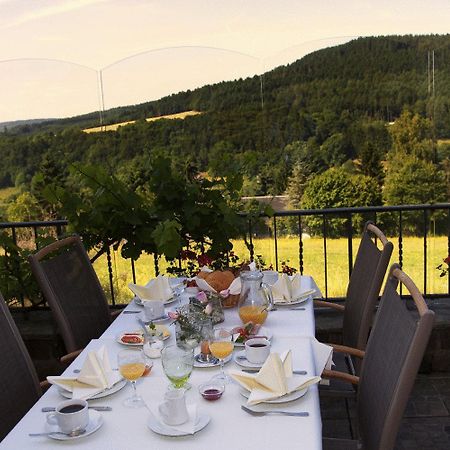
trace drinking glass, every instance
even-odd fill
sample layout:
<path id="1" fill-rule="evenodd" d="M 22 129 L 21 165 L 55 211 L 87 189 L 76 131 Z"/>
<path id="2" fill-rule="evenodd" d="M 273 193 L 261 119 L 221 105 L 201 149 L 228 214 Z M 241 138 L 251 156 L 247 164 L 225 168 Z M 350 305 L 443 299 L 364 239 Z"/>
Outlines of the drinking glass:
<path id="1" fill-rule="evenodd" d="M 118 353 L 118 365 L 120 373 L 123 377 L 131 382 L 133 389 L 133 395 L 124 401 L 124 405 L 128 407 L 138 408 L 146 405 L 143 400 L 138 394 L 137 396 L 136 385 L 136 380 L 144 374 L 145 368 L 145 362 L 143 354 L 141 350 L 123 350 Z"/>
<path id="2" fill-rule="evenodd" d="M 224 372 L 224 359 L 231 354 L 234 348 L 233 335 L 228 330 L 221 328 L 214 330 L 213 338 L 209 345 L 209 348 L 213 356 L 214 356 L 220 360 L 221 368 L 221 373 L 213 378 L 221 380 L 224 384 L 228 384 L 232 381 L 230 377 Z"/>
<path id="3" fill-rule="evenodd" d="M 176 389 L 185 388 L 193 369 L 194 359 L 194 349 L 182 348 L 175 345 L 171 345 L 164 348 L 161 352 L 161 360 L 164 372 L 167 377 L 170 381 L 172 387 Z"/>

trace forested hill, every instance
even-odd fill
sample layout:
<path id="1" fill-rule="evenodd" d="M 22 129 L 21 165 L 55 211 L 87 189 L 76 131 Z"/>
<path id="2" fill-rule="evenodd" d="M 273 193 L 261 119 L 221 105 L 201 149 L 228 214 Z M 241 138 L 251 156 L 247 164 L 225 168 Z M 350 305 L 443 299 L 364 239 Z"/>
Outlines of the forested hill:
<path id="1" fill-rule="evenodd" d="M 356 124 L 362 121 L 394 121 L 405 108 L 426 117 L 433 117 L 436 137 L 450 137 L 450 35 L 440 36 L 400 36 L 360 38 L 343 45 L 317 51 L 289 65 L 277 68 L 259 77 L 220 83 L 172 95 L 157 101 L 113 109 L 104 113 L 108 124 L 192 110 L 202 111 L 201 115 L 180 120 L 149 123 L 141 121 L 113 132 L 88 135 L 81 132 L 81 128 L 97 125 L 98 113 L 15 128 L 0 135 L 0 153 L 3 163 L 0 169 L 0 185 L 29 181 L 34 173 L 58 154 L 58 162 L 82 161 L 107 164 L 113 167 L 133 165 L 144 151 L 163 150 L 175 158 L 190 158 L 202 171 L 212 167 L 217 172 L 221 165 L 237 164 L 250 179 L 266 168 L 273 172 L 287 170 L 279 165 L 280 158 L 287 160 L 290 156 L 283 153 L 287 145 L 297 141 L 312 142 L 319 147 L 338 133 L 343 155 L 328 165 L 358 156 L 358 143 L 354 140 Z M 258 187 L 261 193 L 282 191 L 288 174 L 282 173 L 278 182 L 275 174 Z M 435 50 L 435 96 L 430 96 L 427 70 L 429 52 Z M 329 151 L 336 151 L 332 144 Z"/>

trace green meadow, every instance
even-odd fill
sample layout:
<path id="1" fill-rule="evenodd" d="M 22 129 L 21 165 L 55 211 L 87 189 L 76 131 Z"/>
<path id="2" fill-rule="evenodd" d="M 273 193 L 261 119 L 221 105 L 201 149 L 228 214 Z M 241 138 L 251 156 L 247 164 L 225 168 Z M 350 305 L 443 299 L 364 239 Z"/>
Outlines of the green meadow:
<path id="1" fill-rule="evenodd" d="M 347 239 L 340 239 L 327 239 L 327 272 L 328 278 L 327 293 L 328 297 L 344 297 L 349 275 L 348 248 Z M 441 278 L 436 266 L 447 256 L 447 237 L 431 237 L 427 241 L 427 293 L 447 293 L 447 277 Z M 325 279 L 324 244 L 322 238 L 305 238 L 303 242 L 303 273 L 313 276 L 325 297 Z M 424 287 L 424 247 L 423 238 L 415 237 L 405 237 L 403 241 L 403 267 L 406 273 L 411 276 L 423 293 Z M 131 262 L 121 257 L 119 252 L 113 252 L 112 257 L 112 264 L 116 302 L 127 303 L 132 295 L 127 286 L 132 280 Z M 289 265 L 299 269 L 299 237 L 283 237 L 278 239 L 278 261 L 281 269 L 281 261 L 286 261 Z M 138 284 L 144 284 L 155 275 L 153 256 L 143 254 L 135 264 L 136 270 L 136 280 Z M 267 266 L 271 264 L 275 267 L 275 247 L 274 240 L 270 238 L 254 239 L 255 254 L 262 256 Z M 103 286 L 108 293 L 110 292 L 106 256 L 97 260 L 94 265 Z M 233 241 L 234 251 L 242 261 L 249 260 L 249 252 L 242 241 Z M 393 237 L 394 249 L 391 263 L 399 261 L 398 244 L 397 239 Z M 354 239 L 352 243 L 354 259 L 359 245 L 359 239 Z M 163 258 L 159 263 L 160 272 L 165 273 L 167 264 Z"/>

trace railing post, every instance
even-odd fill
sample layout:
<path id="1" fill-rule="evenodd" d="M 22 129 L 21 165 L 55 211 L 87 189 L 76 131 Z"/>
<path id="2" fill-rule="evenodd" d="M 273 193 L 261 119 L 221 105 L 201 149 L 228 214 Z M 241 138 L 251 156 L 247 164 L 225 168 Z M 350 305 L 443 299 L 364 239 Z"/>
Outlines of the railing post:
<path id="1" fill-rule="evenodd" d="M 254 260 L 254 251 L 253 238 L 252 223 L 250 218 L 248 221 L 249 239 L 249 244 L 250 258 L 250 262 L 253 262 Z"/>
<path id="2" fill-rule="evenodd" d="M 447 255 L 450 255 L 450 209 L 447 210 L 448 218 L 448 223 L 447 242 Z M 447 274 L 447 295 L 450 295 L 450 275 L 448 271 Z"/>
<path id="3" fill-rule="evenodd" d="M 399 236 L 398 240 L 399 256 L 399 262 L 400 268 L 403 268 L 403 246 L 402 227 L 402 212 L 400 209 L 399 214 Z M 401 282 L 400 284 L 400 295 L 402 295 L 402 288 L 403 284 Z"/>
<path id="4" fill-rule="evenodd" d="M 303 262 L 303 248 L 302 229 L 302 219 L 300 215 L 298 217 L 298 223 L 299 243 L 299 266 L 300 274 L 303 275 L 303 269 L 304 271 Z"/>
<path id="5" fill-rule="evenodd" d="M 352 247 L 352 217 L 351 213 L 349 213 L 347 221 L 347 230 L 348 250 L 348 259 L 349 279 L 350 279 L 352 271 L 353 266 Z"/>
<path id="6" fill-rule="evenodd" d="M 155 275 L 158 276 L 159 274 L 159 269 L 158 260 L 158 256 L 155 252 L 153 255 L 154 259 L 154 261 Z"/>
<path id="7" fill-rule="evenodd" d="M 115 303 L 114 287 L 113 282 L 113 275 L 111 257 L 110 248 L 108 245 L 107 250 L 107 261 L 109 280 L 110 285 L 111 297 L 112 304 L 114 307 Z"/>
<path id="8" fill-rule="evenodd" d="M 277 236 L 276 217 L 274 214 L 274 234 L 275 252 L 275 270 L 278 271 L 278 253 Z"/>
<path id="9" fill-rule="evenodd" d="M 427 223 L 428 217 L 427 210 L 425 209 L 423 210 L 424 222 L 424 240 L 423 244 L 424 250 L 424 258 L 423 262 L 424 272 L 424 290 L 423 294 L 426 295 L 427 291 L 427 234 L 428 230 Z"/>
<path id="10" fill-rule="evenodd" d="M 131 263 L 132 275 L 133 283 L 136 284 L 136 277 L 135 268 L 135 264 L 133 259 L 131 259 Z"/>
<path id="11" fill-rule="evenodd" d="M 328 297 L 328 288 L 327 267 L 327 234 L 326 219 L 326 215 L 323 215 L 323 238 L 324 258 L 324 269 L 325 295 L 326 300 Z"/>

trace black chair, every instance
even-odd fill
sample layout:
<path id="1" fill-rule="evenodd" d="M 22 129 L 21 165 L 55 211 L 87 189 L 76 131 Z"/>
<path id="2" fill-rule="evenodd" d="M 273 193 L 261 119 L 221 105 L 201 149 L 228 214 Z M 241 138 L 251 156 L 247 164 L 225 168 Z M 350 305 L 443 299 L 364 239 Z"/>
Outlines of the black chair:
<path id="1" fill-rule="evenodd" d="M 339 371 L 346 371 L 351 374 L 359 375 L 360 363 L 355 357 L 360 357 L 366 345 L 377 302 L 387 270 L 393 249 L 393 245 L 379 228 L 369 221 L 365 225 L 364 229 L 348 285 L 346 299 L 344 305 L 322 300 L 315 300 L 315 306 L 327 306 L 343 312 L 343 345 L 331 344 L 335 351 L 333 359 Z M 343 395 L 350 395 L 354 392 L 352 388 L 333 379 L 330 386 L 320 386 L 322 392 L 326 391 L 330 394 Z"/>
<path id="2" fill-rule="evenodd" d="M 65 344 L 66 350 L 71 353 L 60 360 L 64 362 L 70 361 L 94 338 L 98 338 L 112 322 L 112 318 L 106 297 L 80 238 L 76 235 L 52 243 L 29 257 L 31 267 L 41 290 L 51 309 Z"/>
<path id="3" fill-rule="evenodd" d="M 432 329 L 435 313 L 429 310 L 421 294 L 411 279 L 395 263 L 391 268 L 381 301 L 378 313 L 366 349 L 359 378 L 348 374 L 331 371 L 324 371 L 324 376 L 339 377 L 353 383 L 358 384 L 357 400 L 358 441 L 340 439 L 323 438 L 324 450 L 343 449 L 390 450 L 394 448 L 397 434 L 405 407 L 426 348 Z M 402 299 L 397 292 L 398 283 L 402 282 L 411 295 L 417 311 L 412 311 L 407 306 L 407 300 Z"/>
<path id="4" fill-rule="evenodd" d="M 40 384 L 33 364 L 18 329 L 4 300 L 0 293 L 0 351 L 2 362 L 0 373 L 0 404 L 2 405 L 0 415 L 0 442 L 39 398 L 42 393 L 42 388 Z"/>

